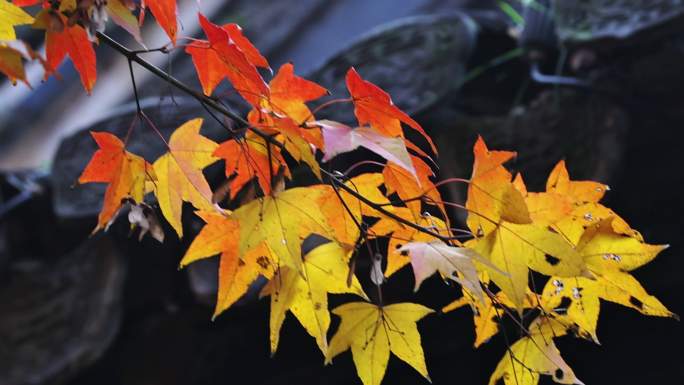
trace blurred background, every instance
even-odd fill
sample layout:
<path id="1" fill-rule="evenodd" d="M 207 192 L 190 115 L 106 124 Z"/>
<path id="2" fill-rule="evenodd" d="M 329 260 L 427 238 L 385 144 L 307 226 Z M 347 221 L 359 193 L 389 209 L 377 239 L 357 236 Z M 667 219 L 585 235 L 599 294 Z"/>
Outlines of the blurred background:
<path id="1" fill-rule="evenodd" d="M 684 313 L 683 173 L 678 169 L 684 162 L 678 135 L 684 125 L 684 3 L 680 0 L 506 0 L 388 0 L 208 1 L 178 0 L 182 35 L 198 36 L 197 9 L 216 23 L 237 22 L 276 70 L 285 62 L 294 62 L 296 72 L 329 88 L 334 96 L 345 95 L 343 77 L 350 64 L 363 76 L 389 91 L 395 103 L 418 120 L 438 144 L 440 178 L 470 176 L 474 138 L 480 133 L 491 148 L 516 150 L 520 155 L 508 166 L 525 174 L 530 190 L 541 190 L 547 174 L 558 160 L 566 158 L 572 179 L 593 179 L 612 186 L 604 201 L 652 243 L 672 245 L 652 263 L 634 272 L 645 288 L 678 315 Z M 314 342 L 291 316 L 284 324 L 279 351 L 271 358 L 268 351 L 268 301 L 256 299 L 258 288 L 212 323 L 217 261 L 213 258 L 178 272 L 178 261 L 201 225 L 186 209 L 186 238 L 178 241 L 170 230 L 163 245 L 147 237 L 139 243 L 122 220 L 115 223 L 108 233 L 89 237 L 101 205 L 103 186 L 73 186 L 95 148 L 87 130 L 107 130 L 122 137 L 136 116 L 127 61 L 106 46 L 97 47 L 98 81 L 90 97 L 84 92 L 70 63 L 60 67 L 61 81 L 53 77 L 43 83 L 39 66 L 27 69 L 33 89 L 0 81 L 0 384 L 147 385 L 255 383 L 260 384 L 359 384 L 350 354 L 341 355 L 327 368 Z M 559 339 L 558 347 L 579 378 L 588 384 L 684 383 L 683 354 L 677 350 L 684 337 L 679 321 L 643 316 L 632 310 L 603 302 L 598 331 L 601 347 L 579 339 Z M 465 310 L 431 316 L 419 323 L 432 383 L 485 384 L 507 346 L 501 334 L 476 351 L 471 311 Z M 205 116 L 204 135 L 225 140 L 225 134 L 202 107 L 144 70 L 135 67 L 135 77 L 145 110 L 165 136 L 190 117 Z M 388 282 L 387 302 L 411 299 L 438 310 L 459 295 L 459 289 L 430 278 L 416 295 L 411 292 L 411 269 L 404 269 Z M 149 53 L 144 58 L 200 90 L 189 57 L 180 48 L 168 54 Z M 165 150 L 157 135 L 141 125 L 130 140 L 130 150 L 152 160 Z M 391 357 L 384 384 L 422 384 L 426 381 L 401 361 Z M 147 23 L 142 34 L 149 48 L 163 46 L 168 40 L 155 23 Z M 225 82 L 215 93 L 238 113 L 245 113 L 246 107 Z M 111 28 L 111 36 L 132 49 L 142 48 L 121 29 Z M 352 122 L 352 110 L 328 111 L 328 118 Z M 223 177 L 221 166 L 207 170 L 208 179 L 217 186 Z M 452 186 L 441 193 L 461 203 L 465 192 Z M 36 43 L 41 39 L 35 31 L 23 29 L 20 36 Z M 354 157 L 339 157 L 332 166 L 343 170 Z M 343 296 L 331 296 L 331 307 L 349 300 Z M 464 221 L 463 213 L 453 212 L 454 219 Z"/>

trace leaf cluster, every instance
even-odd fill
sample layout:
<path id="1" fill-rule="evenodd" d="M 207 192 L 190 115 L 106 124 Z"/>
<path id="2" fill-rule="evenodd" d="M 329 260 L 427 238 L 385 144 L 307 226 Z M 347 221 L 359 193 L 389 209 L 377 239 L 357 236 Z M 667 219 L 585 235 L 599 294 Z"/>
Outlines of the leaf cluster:
<path id="1" fill-rule="evenodd" d="M 651 296 L 629 272 L 649 262 L 667 246 L 649 244 L 617 214 L 600 203 L 609 186 L 594 181 L 572 181 L 562 160 L 551 172 L 544 192 L 529 192 L 520 173 L 514 177 L 504 166 L 516 153 L 490 150 L 481 137 L 474 145 L 474 163 L 471 178 L 436 182 L 432 165 L 438 150 L 422 126 L 393 104 L 391 96 L 350 68 L 345 77 L 348 94 L 310 108 L 329 94 L 325 88 L 296 74 L 292 63 L 284 64 L 268 81 L 261 75 L 270 69 L 268 62 L 235 24 L 216 25 L 199 12 L 198 18 L 206 39 L 189 39 L 183 50 L 192 58 L 204 95 L 214 101 L 214 89 L 226 79 L 251 107 L 241 130 L 231 130 L 232 138 L 219 144 L 201 134 L 202 118 L 192 119 L 178 127 L 166 142 L 168 151 L 153 162 L 126 150 L 127 135 L 123 140 L 105 132 L 92 132 L 98 148 L 77 182 L 108 184 L 95 232 L 106 229 L 126 207 L 130 223 L 161 242 L 165 239 L 157 210 L 179 237 L 183 237 L 183 203 L 192 205 L 205 224 L 182 258 L 181 267 L 220 254 L 218 294 L 214 317 L 229 309 L 261 276 L 268 281 L 260 295 L 270 297 L 270 351 L 277 351 L 281 327 L 289 311 L 314 339 L 326 362 L 350 349 L 360 378 L 365 385 L 381 384 L 391 352 L 429 380 L 417 322 L 434 311 L 414 302 L 384 304 L 382 298 L 383 283 L 410 263 L 415 276 L 415 291 L 431 276 L 459 283 L 463 295 L 442 309 L 442 313 L 466 306 L 473 312 L 477 348 L 499 332 L 499 321 L 508 317 L 520 327 L 522 337 L 509 347 L 491 377 L 490 383 L 535 384 L 543 374 L 560 383 L 581 383 L 561 356 L 553 339 L 569 335 L 598 342 L 597 327 L 601 300 L 618 303 L 648 315 L 674 317 L 656 298 Z M 91 44 L 107 15 L 141 42 L 140 25 L 148 8 L 175 47 L 179 40 L 174 0 L 146 1 L 141 5 L 123 0 L 95 1 L 0 1 L 0 41 L 0 70 L 12 79 L 27 83 L 22 61 L 39 59 L 49 77 L 68 54 L 78 71 L 84 88 L 90 93 L 96 81 L 95 52 Z M 378 172 L 330 172 L 320 165 L 361 146 L 385 161 L 368 161 Z M 46 60 L 15 38 L 14 26 L 26 24 L 45 30 Z M 355 127 L 315 117 L 320 110 L 351 102 L 357 122 Z M 371 257 L 371 280 L 378 290 L 372 302 L 357 277 L 356 262 L 364 247 Z M 468 195 L 464 203 L 443 201 L 437 186 L 445 183 L 467 183 Z M 225 182 L 219 189 L 212 190 L 202 170 L 218 161 L 225 164 Z M 309 170 L 318 182 L 302 187 L 291 187 L 295 167 Z M 466 229 L 454 228 L 445 212 L 448 206 L 467 211 Z M 329 310 L 328 294 L 355 294 L 359 300 Z M 330 312 L 340 317 L 342 323 L 329 341 Z M 44 5 L 34 18 L 16 5 Z M 537 287 L 530 272 L 548 277 L 546 283 Z M 154 123 L 139 109 L 138 118 L 155 131 Z M 421 144 L 406 139 L 408 129 L 418 132 Z M 387 249 L 376 247 L 378 239 L 388 239 Z"/>

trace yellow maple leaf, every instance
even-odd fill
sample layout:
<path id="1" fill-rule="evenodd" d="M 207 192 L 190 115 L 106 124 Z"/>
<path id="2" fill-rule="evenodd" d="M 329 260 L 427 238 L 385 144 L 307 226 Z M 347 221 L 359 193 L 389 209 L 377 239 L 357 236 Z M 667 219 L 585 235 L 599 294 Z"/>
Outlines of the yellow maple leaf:
<path id="1" fill-rule="evenodd" d="M 546 228 L 530 224 L 501 223 L 491 232 L 484 237 L 472 241 L 472 247 L 481 255 L 488 259 L 499 271 L 483 264 L 481 268 L 488 272 L 491 278 L 517 307 L 518 311 L 522 311 L 528 288 L 528 281 L 529 267 L 546 275 L 577 276 L 588 275 L 581 255 L 564 239 L 558 234 Z"/>
<path id="2" fill-rule="evenodd" d="M 322 212 L 318 202 L 330 193 L 330 187 L 325 185 L 316 185 L 312 186 L 288 189 L 271 196 L 267 196 L 256 199 L 242 206 L 233 212 L 233 218 L 239 221 L 240 232 L 238 245 L 239 255 L 245 255 L 264 242 L 271 251 L 271 264 L 277 267 L 288 266 L 302 273 L 302 264 L 301 245 L 305 238 L 312 234 L 317 234 L 331 240 L 335 241 L 335 232 L 329 224 L 327 216 Z"/>
<path id="3" fill-rule="evenodd" d="M 252 283 L 261 275 L 269 279 L 273 276 L 276 267 L 270 264 L 270 250 L 263 243 L 242 256 L 238 255 L 239 229 L 239 222 L 231 217 L 228 213 L 221 213 L 214 211 L 199 211 L 195 213 L 204 220 L 206 224 L 195 238 L 186 252 L 180 264 L 181 268 L 195 261 L 213 256 L 220 253 L 217 301 L 214 313 L 214 318 L 227 309 L 245 294 Z"/>
<path id="4" fill-rule="evenodd" d="M 384 306 L 380 306 L 365 302 L 353 302 L 345 304 L 334 309 L 333 313 L 341 317 L 342 321 L 336 333 L 330 343 L 326 357 L 326 364 L 331 362 L 335 356 L 351 348 L 354 362 L 359 376 L 365 385 L 379 385 L 383 379 L 389 359 L 390 351 L 403 361 L 409 364 L 424 377 L 429 380 L 429 376 L 425 362 L 420 335 L 417 329 L 416 322 L 434 311 L 422 305 L 411 303 L 401 303 Z"/>
<path id="5" fill-rule="evenodd" d="M 356 277 L 352 280 L 351 285 L 347 287 L 347 263 L 350 252 L 333 242 L 329 242 L 315 248 L 304 257 L 303 274 L 299 274 L 296 270 L 286 267 L 281 268 L 263 289 L 262 295 L 271 295 L 270 332 L 271 350 L 272 354 L 277 350 L 281 327 L 287 311 L 291 311 L 311 336 L 315 338 L 320 349 L 325 354 L 328 348 L 327 333 L 330 322 L 327 293 L 352 293 L 368 299 Z"/>
<path id="6" fill-rule="evenodd" d="M 637 280 L 630 274 L 616 270 L 605 272 L 594 280 L 581 277 L 566 278 L 556 277 L 551 277 L 545 286 L 542 295 L 542 306 L 548 311 L 554 311 L 560 306 L 564 297 L 570 301 L 567 308 L 556 310 L 567 314 L 568 319 L 576 323 L 582 333 L 588 333 L 594 341 L 598 343 L 596 330 L 600 308 L 600 299 L 616 303 L 636 310 L 646 315 L 678 318 L 675 314 L 669 311 L 656 297 L 649 295 Z"/>
<path id="7" fill-rule="evenodd" d="M 468 305 L 472 310 L 476 337 L 474 343 L 474 347 L 476 348 L 489 341 L 491 337 L 498 333 L 500 320 L 508 314 L 505 308 L 515 308 L 515 306 L 502 291 L 493 296 L 485 296 L 484 301 L 480 301 L 467 289 L 463 289 L 463 296 L 443 307 L 441 312 L 446 313 Z M 528 290 L 523 304 L 523 308 L 533 308 L 539 306 L 539 295 Z M 480 281 L 485 285 L 489 284 L 490 280 L 485 272 L 480 275 Z"/>
<path id="8" fill-rule="evenodd" d="M 555 345 L 553 338 L 566 334 L 567 330 L 564 324 L 552 318 L 540 317 L 532 322 L 529 327 L 529 334 L 514 343 L 502 358 L 490 378 L 489 385 L 493 385 L 503 378 L 504 385 L 538 385 L 540 375 L 551 375 L 555 382 L 563 384 L 583 384 L 575 375 L 573 371 L 562 358 L 559 351 Z"/>
<path id="9" fill-rule="evenodd" d="M 653 245 L 645 243 L 641 237 L 626 236 L 623 232 L 615 231 L 616 227 L 621 227 L 623 222 L 620 218 L 609 217 L 587 228 L 582 235 L 577 243 L 576 248 L 589 268 L 593 271 L 599 273 L 609 270 L 618 269 L 624 271 L 631 271 L 646 264 L 655 258 L 663 250 L 669 245 Z"/>
<path id="10" fill-rule="evenodd" d="M 0 40 L 12 40 L 16 39 L 16 34 L 14 28 L 17 25 L 30 24 L 34 22 L 34 18 L 23 10 L 23 9 L 5 0 L 0 0 Z"/>
<path id="11" fill-rule="evenodd" d="M 24 56 L 22 52 L 15 47 L 13 47 L 4 42 L 0 42 L 0 72 L 7 76 L 13 84 L 16 84 L 17 80 L 20 80 L 30 87 L 26 77 L 23 61 L 22 60 Z"/>
<path id="12" fill-rule="evenodd" d="M 615 232 L 624 235 L 643 240 L 641 234 L 632 228 L 612 210 L 602 205 L 598 202 L 608 189 L 606 185 L 590 181 L 571 181 L 563 162 L 559 162 L 552 172 L 547 183 L 547 191 L 538 193 L 528 192 L 520 174 L 517 175 L 513 183 L 516 189 L 522 193 L 531 218 L 535 224 L 551 226 L 572 244 L 576 244 L 586 228 L 608 218 L 613 218 L 612 226 Z"/>
<path id="13" fill-rule="evenodd" d="M 177 128 L 171 136 L 168 143 L 169 151 L 156 160 L 153 165 L 158 180 L 155 186 L 155 193 L 163 215 L 181 238 L 183 234 L 181 219 L 183 201 L 190 202 L 196 208 L 202 210 L 209 210 L 213 209 L 212 198 L 212 192 L 201 170 L 219 159 L 212 155 L 218 144 L 211 140 L 199 134 L 203 119 L 197 118 L 189 121 Z"/>

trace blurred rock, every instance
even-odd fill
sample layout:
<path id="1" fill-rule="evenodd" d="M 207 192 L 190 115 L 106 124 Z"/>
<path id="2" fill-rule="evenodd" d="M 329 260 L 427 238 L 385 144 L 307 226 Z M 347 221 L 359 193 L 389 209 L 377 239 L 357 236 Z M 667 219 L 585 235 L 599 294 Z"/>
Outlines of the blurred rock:
<path id="1" fill-rule="evenodd" d="M 641 35 L 647 34 L 651 40 L 660 35 L 655 29 L 683 29 L 682 22 L 684 18 L 684 1 L 678 0 L 648 0 L 644 1 L 624 0 L 591 0 L 587 1 L 567 0 L 554 0 L 557 30 L 560 40 L 568 44 L 583 44 L 601 42 L 612 39 L 614 43 Z"/>
<path id="2" fill-rule="evenodd" d="M 58 384 L 67 381 L 85 367 L 97 360 L 109 346 L 117 334 L 121 318 L 121 298 L 125 269 L 123 260 L 106 237 L 97 236 L 88 239 L 73 250 L 54 258 L 34 257 L 12 258 L 6 272 L 8 277 L 0 283 L 0 379 L 3 385 Z"/>
<path id="3" fill-rule="evenodd" d="M 477 23 L 465 13 L 451 13 L 410 17 L 382 25 L 367 33 L 312 73 L 309 78 L 328 88 L 335 97 L 342 97 L 349 94 L 346 90 L 345 75 L 350 66 L 354 66 L 364 79 L 373 82 L 388 92 L 396 105 L 409 114 L 418 113 L 433 105 L 444 96 L 458 87 L 464 79 L 468 59 L 475 46 L 478 30 Z M 321 111 L 319 116 L 352 124 L 351 108 L 334 107 Z"/>

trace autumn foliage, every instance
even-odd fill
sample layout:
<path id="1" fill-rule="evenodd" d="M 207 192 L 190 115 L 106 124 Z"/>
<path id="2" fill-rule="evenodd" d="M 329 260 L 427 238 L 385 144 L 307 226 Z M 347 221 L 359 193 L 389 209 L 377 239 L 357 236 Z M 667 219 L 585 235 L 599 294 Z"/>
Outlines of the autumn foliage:
<path id="1" fill-rule="evenodd" d="M 353 127 L 338 122 L 318 119 L 309 104 L 329 95 L 326 89 L 297 75 L 293 64 L 284 64 L 267 83 L 263 76 L 271 66 L 236 24 L 217 25 L 198 13 L 205 39 L 188 39 L 178 33 L 175 0 L 149 0 L 139 3 L 122 0 L 96 1 L 0 1 L 0 70 L 12 80 L 28 84 L 22 63 L 37 59 L 50 77 L 67 55 L 71 60 L 87 93 L 92 91 L 97 79 L 94 43 L 107 15 L 141 42 L 139 26 L 148 10 L 171 40 L 192 58 L 204 94 L 208 96 L 226 79 L 252 108 L 232 138 L 220 144 L 202 134 L 203 119 L 190 119 L 164 140 L 169 150 L 157 159 L 145 159 L 126 150 L 126 140 L 105 132 L 91 132 L 98 148 L 77 182 L 108 184 L 95 232 L 107 229 L 125 207 L 132 225 L 162 241 L 164 237 L 155 213 L 159 212 L 179 237 L 183 237 L 183 205 L 190 204 L 205 224 L 181 260 L 180 267 L 220 254 L 219 283 L 214 318 L 231 307 L 260 276 L 268 280 L 260 295 L 270 297 L 270 347 L 276 352 L 282 323 L 290 311 L 315 341 L 327 364 L 350 349 L 360 380 L 366 385 L 381 384 L 391 352 L 429 380 L 417 322 L 435 311 L 417 303 L 382 303 L 383 282 L 410 263 L 417 291 L 425 279 L 452 280 L 460 285 L 463 295 L 441 309 L 444 313 L 461 308 L 471 309 L 476 333 L 475 348 L 497 335 L 501 319 L 509 318 L 518 323 L 523 335 L 505 351 L 489 383 L 536 384 L 542 374 L 564 384 L 580 383 L 553 342 L 566 335 L 598 342 L 597 329 L 601 300 L 620 304 L 647 315 L 675 317 L 629 273 L 652 260 L 667 245 L 651 245 L 619 215 L 600 203 L 609 186 L 596 182 L 571 180 L 563 160 L 551 171 L 544 192 L 528 192 L 522 175 L 512 175 L 504 166 L 516 153 L 490 150 L 481 137 L 474 145 L 474 163 L 471 178 L 441 183 L 467 183 L 467 201 L 458 203 L 442 200 L 432 165 L 438 150 L 422 126 L 394 105 L 389 95 L 350 67 L 345 77 L 349 95 L 336 95 L 333 103 L 319 104 L 320 108 L 336 108 L 337 103 L 352 103 L 358 125 Z M 375 162 L 376 172 L 352 173 L 328 172 L 320 163 L 363 146 L 385 161 Z M 28 24 L 45 31 L 45 59 L 16 37 L 14 27 Z M 357 258 L 371 258 L 371 279 L 379 294 L 372 303 L 356 276 Z M 212 190 L 202 170 L 219 161 L 225 165 L 224 193 Z M 295 168 L 307 168 L 318 182 L 304 187 L 289 187 Z M 357 300 L 329 310 L 328 293 L 357 295 Z M 447 206 L 467 211 L 465 229 L 447 218 Z M 531 271 L 549 277 L 544 286 L 530 285 Z M 34 17 L 18 6 L 42 4 L 42 8 Z M 331 313 L 341 318 L 340 327 L 330 336 Z M 373 239 L 388 239 L 387 249 L 375 248 Z M 415 131 L 418 144 L 408 140 L 406 130 Z M 140 211 L 149 201 L 155 209 Z M 523 315 L 537 314 L 533 321 Z"/>

